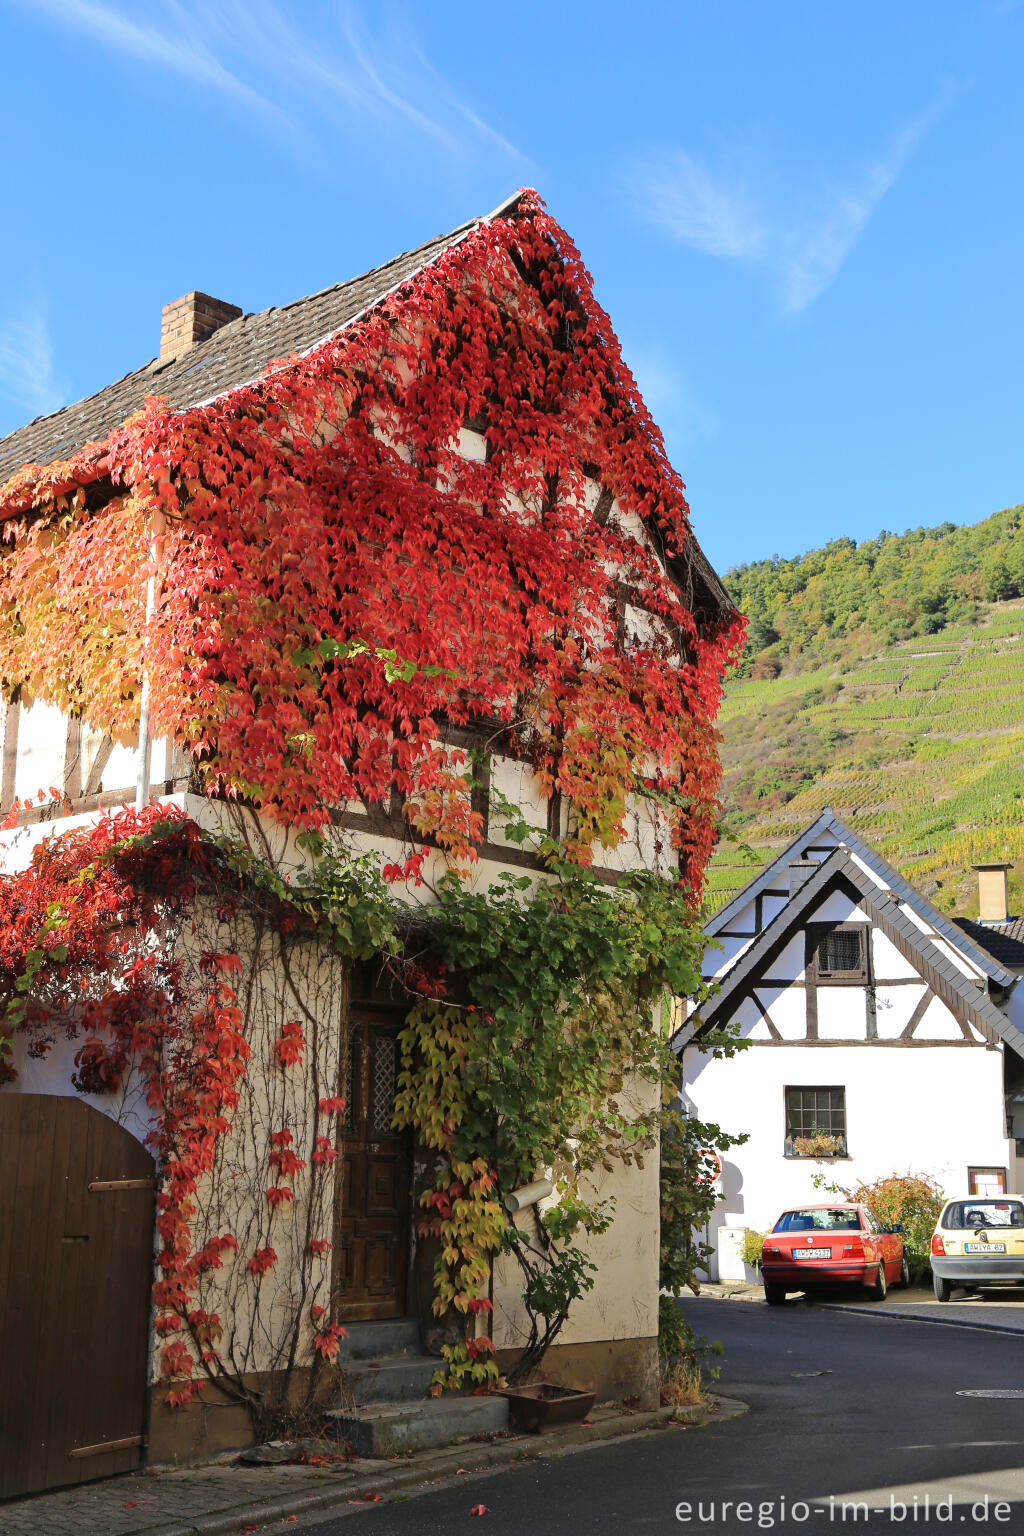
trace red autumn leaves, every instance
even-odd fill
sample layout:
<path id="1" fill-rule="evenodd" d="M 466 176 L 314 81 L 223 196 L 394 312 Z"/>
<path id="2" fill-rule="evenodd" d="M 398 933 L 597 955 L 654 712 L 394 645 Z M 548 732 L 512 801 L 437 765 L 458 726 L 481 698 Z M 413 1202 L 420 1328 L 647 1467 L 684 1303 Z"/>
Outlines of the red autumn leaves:
<path id="1" fill-rule="evenodd" d="M 709 850 L 718 771 L 712 726 L 724 664 L 739 634 L 692 610 L 686 563 L 693 549 L 685 497 L 572 242 L 529 193 L 514 214 L 480 226 L 362 320 L 303 357 L 213 403 L 174 414 L 154 401 L 106 445 L 105 461 L 123 494 L 96 513 L 74 499 L 61 520 L 25 516 L 26 477 L 8 489 L 3 591 L 20 622 L 0 633 L 0 673 L 128 740 L 136 727 L 137 691 L 123 682 L 148 670 L 154 729 L 195 751 L 208 788 L 244 796 L 291 825 L 317 826 L 345 801 L 404 802 L 409 822 L 465 863 L 482 831 L 460 754 L 438 749 L 441 724 L 502 726 L 532 760 L 543 787 L 573 803 L 576 825 L 569 849 L 581 860 L 620 837 L 637 767 L 658 791 L 683 791 L 673 834 L 696 883 Z M 159 526 L 157 613 L 145 627 L 143 578 L 153 526 Z M 652 616 L 643 639 L 623 628 L 627 603 Z M 388 867 L 391 878 L 417 878 L 417 856 Z M 596 496 L 599 485 L 617 496 L 617 513 Z M 51 474 L 37 483 L 56 491 L 64 480 Z M 79 471 L 95 475 L 96 451 Z"/>

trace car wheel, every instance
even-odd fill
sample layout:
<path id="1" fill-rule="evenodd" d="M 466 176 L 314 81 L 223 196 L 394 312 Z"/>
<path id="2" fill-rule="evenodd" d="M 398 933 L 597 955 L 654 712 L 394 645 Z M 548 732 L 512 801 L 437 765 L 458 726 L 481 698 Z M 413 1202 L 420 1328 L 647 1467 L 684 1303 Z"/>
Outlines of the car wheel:
<path id="1" fill-rule="evenodd" d="M 938 1302 L 948 1302 L 951 1296 L 953 1287 L 949 1280 L 936 1274 L 933 1274 L 933 1281 L 934 1293 Z"/>
<path id="2" fill-rule="evenodd" d="M 785 1304 L 786 1296 L 786 1291 L 784 1287 L 767 1283 L 765 1283 L 764 1288 L 765 1302 L 771 1306 L 780 1306 Z"/>
<path id="3" fill-rule="evenodd" d="M 884 1261 L 879 1261 L 875 1278 L 869 1289 L 869 1296 L 871 1300 L 883 1301 L 887 1293 L 887 1285 Z"/>
<path id="4" fill-rule="evenodd" d="M 900 1276 L 898 1284 L 905 1289 L 910 1287 L 910 1277 L 909 1264 L 905 1254 L 902 1261 Z"/>

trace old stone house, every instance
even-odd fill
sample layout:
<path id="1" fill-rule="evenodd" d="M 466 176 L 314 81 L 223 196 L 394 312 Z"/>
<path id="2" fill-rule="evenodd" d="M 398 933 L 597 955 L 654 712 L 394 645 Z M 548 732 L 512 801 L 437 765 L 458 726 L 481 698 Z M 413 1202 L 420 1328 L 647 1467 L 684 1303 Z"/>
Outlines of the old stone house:
<path id="1" fill-rule="evenodd" d="M 358 278 L 280 308 L 244 315 L 234 306 L 195 292 L 165 308 L 159 357 L 86 400 L 31 423 L 0 442 L 0 506 L 9 525 L 29 530 L 66 508 L 92 530 L 132 511 L 112 445 L 122 427 L 156 395 L 165 402 L 160 431 L 250 408 L 256 390 L 262 411 L 326 353 L 342 368 L 350 337 L 382 313 L 407 337 L 458 259 L 463 282 L 473 278 L 475 252 L 501 228 L 510 242 L 537 212 L 529 199 L 514 198 L 487 218 L 472 221 Z M 348 1103 L 338 1168 L 345 1177 L 323 1197 L 335 1250 L 332 1305 L 357 1341 L 359 1327 L 371 1330 L 355 1353 L 383 1358 L 391 1396 L 422 1398 L 433 1364 L 418 1352 L 411 1143 L 390 1128 L 397 1069 L 395 1038 L 403 1012 L 364 966 L 338 986 L 324 982 L 321 1076 L 340 1085 Z M 169 728 L 175 690 L 146 718 L 146 666 L 154 676 L 168 653 L 158 638 L 143 662 L 142 726 L 113 728 L 87 705 L 69 709 L 47 669 L 59 661 L 41 652 L 37 675 L 6 676 L 0 813 L 7 813 L 6 871 L 24 869 L 41 837 L 90 823 L 104 810 L 135 800 L 178 805 L 203 825 L 224 825 L 230 806 L 203 782 L 194 744 Z M 137 1082 L 112 1095 L 80 1098 L 71 1085 L 76 1040 L 58 1041 L 40 1055 L 15 1040 L 16 1079 L 0 1091 L 0 1120 L 49 1159 L 47 1177 L 0 1204 L 5 1252 L 30 1222 L 42 1233 L 23 1276 L 24 1307 L 16 1326 L 27 1338 L 60 1329 L 61 1305 L 32 1315 L 31 1299 L 55 1274 L 75 1237 L 80 1294 L 100 1295 L 84 1268 L 99 1246 L 66 1233 L 56 1207 L 43 1231 L 36 1217 L 47 1192 L 86 1178 L 95 1213 L 105 1190 L 124 1207 L 136 1247 L 151 1242 L 152 1206 L 135 1154 L 152 1123 Z M 548 1366 L 564 1382 L 647 1403 L 655 1390 L 658 1270 L 657 1158 L 606 1175 L 601 1194 L 617 1198 L 618 1215 L 609 1232 L 591 1243 L 599 1282 L 574 1311 Z M 658 528 L 658 496 L 674 490 L 666 464 L 656 461 L 653 494 L 634 495 L 628 473 L 613 485 L 599 463 L 580 464 L 580 514 L 599 518 L 606 537 L 631 540 L 639 560 L 675 593 L 680 627 L 666 627 L 635 585 L 618 584 L 614 620 L 621 650 L 659 643 L 668 668 L 692 670 L 705 700 L 703 728 L 709 723 L 736 613 L 691 535 L 669 550 Z M 169 1410 L 158 1390 L 148 1300 L 140 1311 L 142 1365 L 100 1402 L 84 1392 L 77 1413 L 35 1458 L 18 1487 L 45 1486 L 155 1461 L 203 1456 L 246 1438 L 244 1416 L 208 1392 L 184 1411 Z M 480 764 L 471 804 L 477 820 L 470 879 L 481 889 L 506 873 L 540 874 L 537 857 L 504 832 L 509 805 L 558 836 L 572 829 L 572 801 L 540 780 L 520 737 L 482 714 L 475 724 L 435 722 L 439 750 L 473 749 Z M 388 783 L 379 798 L 350 796 L 331 808 L 330 828 L 351 855 L 375 853 L 383 863 L 402 864 L 417 849 L 426 858 L 424 895 L 446 864 L 445 849 L 411 817 L 401 795 Z M 630 868 L 677 876 L 687 859 L 660 803 L 629 796 L 616 845 L 596 850 L 598 872 L 610 883 Z M 498 1261 L 492 1274 L 493 1340 L 501 1358 L 516 1347 L 521 1322 L 521 1277 Z M 484 406 L 458 424 L 449 476 L 489 464 L 495 430 Z M 263 808 L 252 818 L 275 869 L 294 872 L 304 860 L 288 820 Z M 126 1333 L 124 1309 L 107 1313 L 98 1299 L 91 1332 L 92 1357 L 106 1355 Z M 151 563 L 145 622 L 152 636 L 176 591 L 166 570 L 154 577 Z M 54 1384 L 43 1381 L 39 1402 L 0 1405 L 27 1422 L 52 1412 Z M 121 1141 L 112 1146 L 113 1173 L 89 1161 L 105 1141 L 95 1117 L 116 1121 Z M 533 303 L 535 274 L 512 262 L 507 281 L 521 285 L 513 306 Z M 275 1221 L 297 1231 L 305 1210 L 299 1196 Z M 273 1073 L 259 1112 L 272 1124 Z M 303 1133 L 303 1103 L 287 1101 L 287 1110 Z M 400 443 L 393 456 L 396 475 L 410 458 Z M 140 561 L 135 585 L 146 595 L 145 561 Z M 313 442 L 312 455 L 331 440 L 332 427 Z M 280 1028 L 268 1002 L 265 1030 Z M 486 1413 L 466 1427 L 494 1428 Z M 610 349 L 608 379 L 621 366 Z M 257 1348 L 252 1370 L 268 1368 Z"/>

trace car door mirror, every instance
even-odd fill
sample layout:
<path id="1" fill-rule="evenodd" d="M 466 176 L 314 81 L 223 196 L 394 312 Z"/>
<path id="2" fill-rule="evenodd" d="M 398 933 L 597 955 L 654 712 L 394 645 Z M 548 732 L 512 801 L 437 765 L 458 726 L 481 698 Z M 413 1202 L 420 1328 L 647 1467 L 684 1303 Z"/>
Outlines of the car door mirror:
<path id="1" fill-rule="evenodd" d="M 893 1224 L 889 1230 L 893 1235 L 901 1235 L 903 1232 L 903 1225 L 896 1223 L 898 1224 Z"/>

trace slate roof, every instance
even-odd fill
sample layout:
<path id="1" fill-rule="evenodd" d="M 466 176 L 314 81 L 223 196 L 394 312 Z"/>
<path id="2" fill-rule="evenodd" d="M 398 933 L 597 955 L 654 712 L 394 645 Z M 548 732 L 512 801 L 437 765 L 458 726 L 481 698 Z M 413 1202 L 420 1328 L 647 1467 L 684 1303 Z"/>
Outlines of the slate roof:
<path id="1" fill-rule="evenodd" d="M 830 833 L 865 864 L 878 877 L 884 888 L 892 891 L 938 933 L 953 944 L 998 986 L 1010 987 L 1016 979 L 1013 973 L 1005 969 L 997 955 L 973 931 L 946 918 L 918 891 L 838 817 L 829 807 L 801 833 L 770 863 L 766 866 L 724 906 L 717 911 L 704 927 L 708 936 L 718 935 L 747 903 L 766 890 L 788 885 L 786 870 L 789 864 L 801 858 L 806 849 L 813 847 L 823 833 Z"/>
<path id="2" fill-rule="evenodd" d="M 269 363 L 295 353 L 304 353 L 343 328 L 484 222 L 512 209 L 519 193 L 484 218 L 474 219 L 407 252 L 362 275 L 286 305 L 239 317 L 171 360 L 153 360 L 90 397 L 35 420 L 0 440 L 0 485 L 27 463 L 47 464 L 67 458 L 91 441 L 101 439 L 143 406 L 147 396 L 162 395 L 175 409 L 201 404 L 254 380 Z"/>
<path id="3" fill-rule="evenodd" d="M 955 918 L 956 925 L 980 947 L 986 950 L 1001 966 L 1024 970 L 1024 915 L 1000 924 L 985 923 L 965 918 Z"/>
<path id="4" fill-rule="evenodd" d="M 985 1034 L 1002 1039 L 1024 1059 L 1024 1035 L 990 997 L 985 989 L 958 969 L 900 909 L 901 902 L 877 886 L 845 849 L 838 848 L 828 855 L 742 954 L 720 982 L 718 992 L 697 1011 L 697 1034 L 728 1016 L 767 960 L 809 911 L 813 911 L 831 887 L 841 880 L 851 885 L 875 921 L 918 958 L 926 978 L 938 996 L 958 1009 Z M 683 1037 L 692 1018 L 677 1032 L 672 1044 L 678 1052 L 686 1042 Z"/>

